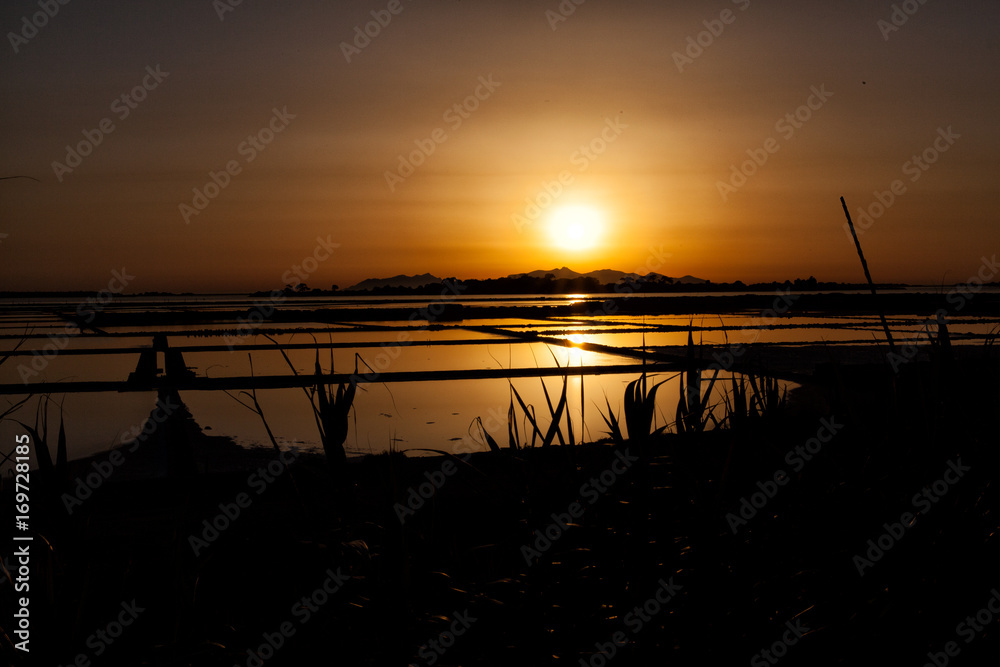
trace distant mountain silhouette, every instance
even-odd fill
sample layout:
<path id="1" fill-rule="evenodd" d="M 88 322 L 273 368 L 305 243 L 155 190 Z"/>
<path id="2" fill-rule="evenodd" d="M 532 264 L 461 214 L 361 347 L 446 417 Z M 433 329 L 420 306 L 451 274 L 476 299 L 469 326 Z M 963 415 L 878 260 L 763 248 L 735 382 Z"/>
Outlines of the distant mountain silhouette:
<path id="1" fill-rule="evenodd" d="M 590 279 L 596 280 L 598 285 L 613 285 L 624 279 L 644 283 L 665 282 L 677 285 L 698 285 L 710 283 L 706 280 L 688 275 L 678 278 L 672 278 L 653 272 L 643 275 L 610 269 L 597 270 L 586 273 L 580 273 L 566 267 L 549 270 L 537 270 L 529 273 L 513 274 L 498 280 L 516 280 L 520 279 L 545 280 L 547 276 L 552 275 L 555 281 L 580 281 Z M 369 278 L 347 288 L 346 291 L 357 291 L 380 290 L 391 288 L 418 288 L 443 282 L 441 278 L 428 273 L 413 276 L 399 275 L 387 278 Z"/>
<path id="2" fill-rule="evenodd" d="M 530 278 L 541 279 L 545 278 L 547 275 L 552 274 L 556 280 L 564 280 L 589 277 L 594 277 L 602 284 L 614 283 L 627 274 L 624 272 L 615 270 L 607 269 L 595 271 L 585 274 L 580 273 L 566 267 L 549 270 L 537 270 L 527 273 L 513 274 L 506 277 L 513 279 L 526 277 Z"/>
<path id="3" fill-rule="evenodd" d="M 540 279 L 552 274 L 556 280 L 565 280 L 579 278 L 594 278 L 601 284 L 613 284 L 627 276 L 636 279 L 642 278 L 646 281 L 654 281 L 663 275 L 653 272 L 644 277 L 636 273 L 628 273 L 621 271 L 609 269 L 598 270 L 585 273 L 579 273 L 567 267 L 562 267 L 550 270 L 538 270 L 523 274 L 513 274 L 507 277 L 513 279 L 525 277 Z M 707 280 L 688 275 L 678 278 L 671 278 L 672 282 L 676 284 L 706 284 Z"/>
<path id="4" fill-rule="evenodd" d="M 388 278 L 383 278 L 379 279 L 373 278 L 366 279 L 348 288 L 349 291 L 359 290 L 371 290 L 386 287 L 422 287 L 429 284 L 441 283 L 443 279 L 428 273 L 420 275 L 408 276 L 402 274 Z"/>
<path id="5" fill-rule="evenodd" d="M 675 283 L 686 284 L 706 284 L 710 282 L 705 279 L 698 278 L 690 275 L 686 275 L 682 277 L 673 279 Z"/>

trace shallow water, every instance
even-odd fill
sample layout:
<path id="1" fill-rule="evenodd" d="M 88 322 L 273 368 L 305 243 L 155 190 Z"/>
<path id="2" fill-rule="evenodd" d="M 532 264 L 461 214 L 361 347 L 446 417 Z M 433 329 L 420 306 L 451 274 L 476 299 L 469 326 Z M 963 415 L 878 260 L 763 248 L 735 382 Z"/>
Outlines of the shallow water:
<path id="1" fill-rule="evenodd" d="M 623 365 L 639 363 L 632 355 L 589 351 L 523 339 L 525 333 L 628 350 L 686 344 L 690 325 L 697 344 L 741 343 L 867 345 L 885 338 L 877 316 L 814 314 L 763 319 L 757 314 L 628 316 L 478 319 L 443 323 L 427 328 L 425 320 L 368 322 L 359 325 L 306 322 L 271 324 L 244 336 L 233 336 L 234 323 L 157 326 L 106 327 L 105 334 L 63 335 L 74 330 L 51 313 L 36 309 L 72 302 L 48 299 L 42 304 L 8 300 L 0 314 L 0 350 L 11 351 L 27 330 L 32 334 L 19 349 L 30 354 L 10 357 L 0 368 L 0 384 L 70 381 L 124 381 L 137 365 L 139 348 L 150 347 L 153 332 L 166 332 L 170 348 L 217 347 L 211 350 L 184 350 L 184 362 L 201 377 L 243 377 L 253 375 L 289 375 L 288 363 L 263 333 L 274 329 L 273 339 L 282 345 L 333 344 L 333 371 L 351 373 L 358 358 L 360 371 L 398 372 Z M 505 447 L 511 384 L 538 412 L 543 430 L 550 423 L 541 378 L 477 379 L 362 384 L 357 394 L 346 447 L 351 455 L 422 447 L 456 451 L 487 448 L 481 438 L 470 434 L 470 424 L 480 416 L 493 437 Z M 122 434 L 141 426 L 156 402 L 152 392 L 53 394 L 49 428 L 54 442 L 60 403 L 65 421 L 71 459 L 89 455 L 120 443 Z M 639 375 L 635 373 L 568 377 L 568 404 L 576 439 L 594 440 L 605 436 L 607 427 L 597 407 L 619 411 L 625 386 Z M 243 445 L 269 444 L 261 420 L 222 391 L 186 391 L 181 394 L 196 420 L 212 434 L 231 436 Z M 307 395 L 300 389 L 258 390 L 258 398 L 273 431 L 283 446 L 319 447 L 318 437 Z M 107 307 L 118 312 L 144 312 L 153 304 L 181 309 L 247 308 L 255 300 L 224 295 L 204 298 L 123 299 Z M 997 319 L 960 317 L 948 319 L 954 344 L 979 344 L 1000 326 Z M 364 305 L 425 307 L 434 297 L 413 298 L 293 299 L 313 307 L 353 308 Z M 657 425 L 672 422 L 679 395 L 677 374 L 659 374 L 650 381 L 668 380 L 657 392 Z M 898 340 L 927 339 L 927 327 L 919 317 L 888 317 L 893 334 Z M 515 305 L 569 303 L 581 295 L 565 297 L 490 297 L 461 300 Z M 312 374 L 316 358 L 315 349 L 285 349 L 289 360 L 299 374 Z M 13 417 L 34 425 L 38 397 L 34 397 Z M 8 442 L 21 427 L 9 420 L 0 423 L 0 438 Z M 553 401 L 563 388 L 560 377 L 543 380 Z M 331 349 L 319 350 L 323 371 L 331 371 Z M 20 396 L 0 396 L 0 411 Z M 713 402 L 721 401 L 726 383 L 718 383 Z M 517 339 L 481 327 L 503 330 L 523 336 Z"/>

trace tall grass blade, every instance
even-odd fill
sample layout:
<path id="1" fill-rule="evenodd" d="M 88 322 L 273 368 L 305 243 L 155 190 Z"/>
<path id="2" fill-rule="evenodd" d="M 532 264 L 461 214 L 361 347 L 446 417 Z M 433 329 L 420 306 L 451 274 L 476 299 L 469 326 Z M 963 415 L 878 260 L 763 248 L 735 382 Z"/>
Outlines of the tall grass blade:
<path id="1" fill-rule="evenodd" d="M 67 463 L 67 443 L 65 429 L 65 421 L 61 406 L 60 407 L 60 418 L 59 429 L 57 437 L 57 450 L 56 467 L 64 467 Z"/>
<path id="2" fill-rule="evenodd" d="M 480 432 L 492 452 L 501 452 L 500 448 L 498 444 L 485 428 L 482 421 L 481 417 L 476 417 L 471 424 L 478 426 Z"/>
<path id="3" fill-rule="evenodd" d="M 516 398 L 521 408 L 532 427 L 532 437 L 531 446 L 534 447 L 536 437 L 542 437 L 541 431 L 538 426 L 534 411 L 529 409 L 516 389 L 511 383 L 511 390 Z"/>
<path id="4" fill-rule="evenodd" d="M 564 377 L 562 390 L 559 402 L 552 414 L 552 420 L 541 446 L 544 448 L 550 445 L 554 437 L 558 436 L 561 444 L 565 444 L 560 431 L 560 426 L 561 416 L 566 406 L 567 400 L 567 396 L 568 378 Z"/>
<path id="5" fill-rule="evenodd" d="M 648 438 L 652 433 L 652 423 L 655 412 L 655 400 L 657 389 L 668 380 L 661 381 L 648 388 L 647 376 L 644 372 L 639 379 L 633 381 L 627 385 L 624 400 L 625 421 L 630 440 L 640 440 Z"/>
<path id="6" fill-rule="evenodd" d="M 513 395 L 511 394 L 507 417 L 508 437 L 508 445 L 511 450 L 520 450 L 520 438 L 517 421 L 516 411 L 515 411 Z"/>
<path id="7" fill-rule="evenodd" d="M 609 427 L 609 434 L 617 446 L 624 446 L 625 439 L 622 433 L 619 420 L 616 415 L 612 410 L 609 402 L 606 396 L 605 397 L 608 412 L 606 416 L 599 408 L 602 418 Z"/>
<path id="8" fill-rule="evenodd" d="M 553 406 L 551 399 L 543 378 L 539 378 L 542 385 L 543 391 L 553 424 L 557 426 L 554 435 L 558 437 L 561 446 L 565 444 L 561 430 L 558 426 L 557 410 Z M 543 441 L 542 447 L 547 446 L 549 439 L 547 436 Z M 565 384 L 564 382 L 563 399 L 565 399 Z M 553 431 L 550 423 L 549 434 Z"/>

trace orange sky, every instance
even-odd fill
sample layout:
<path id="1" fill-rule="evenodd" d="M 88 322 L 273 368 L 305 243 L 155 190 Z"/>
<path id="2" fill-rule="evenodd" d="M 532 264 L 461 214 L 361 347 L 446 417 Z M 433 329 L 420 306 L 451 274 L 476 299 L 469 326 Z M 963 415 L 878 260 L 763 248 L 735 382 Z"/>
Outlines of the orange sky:
<path id="1" fill-rule="evenodd" d="M 927 2 L 891 32 L 892 3 L 833 3 L 750 0 L 676 3 L 587 1 L 557 23 L 559 1 L 469 2 L 264 3 L 247 0 L 220 18 L 208 0 L 163 4 L 148 2 L 69 3 L 32 34 L 23 21 L 39 10 L 35 2 L 11 0 L 0 11 L 7 42 L 3 56 L 0 174 L 37 177 L 0 183 L 0 289 L 101 289 L 122 266 L 136 276 L 127 290 L 238 291 L 282 287 L 282 276 L 316 251 L 318 237 L 340 245 L 305 280 L 313 287 L 346 286 L 367 277 L 430 272 L 440 276 L 489 277 L 566 265 L 581 272 L 601 268 L 645 271 L 661 255 L 660 273 L 746 282 L 812 276 L 825 280 L 863 281 L 838 199 L 878 212 L 875 191 L 901 192 L 861 237 L 876 281 L 964 282 L 1000 245 L 996 221 L 1000 106 L 995 2 Z M 597 245 L 581 251 L 562 248 L 548 233 L 550 215 L 570 203 L 600 211 L 606 225 Z M 563 190 L 527 225 L 517 219 L 563 174 Z M 363 49 L 341 46 L 356 39 L 355 28 L 380 17 L 387 23 Z M 226 185 L 194 216 L 195 192 L 210 184 L 210 171 Z M 420 167 L 401 179 L 400 160 L 423 145 Z M 65 147 L 87 141 L 100 139 L 76 165 Z M 745 182 L 729 179 L 754 154 Z M 911 160 L 925 152 L 935 162 L 924 170 Z"/>

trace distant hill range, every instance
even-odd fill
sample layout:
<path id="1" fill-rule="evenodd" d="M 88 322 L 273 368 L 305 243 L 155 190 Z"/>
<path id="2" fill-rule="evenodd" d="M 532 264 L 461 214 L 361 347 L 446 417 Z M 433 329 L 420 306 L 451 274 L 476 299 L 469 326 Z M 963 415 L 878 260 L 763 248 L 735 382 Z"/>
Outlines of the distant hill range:
<path id="1" fill-rule="evenodd" d="M 657 273 L 651 273 L 644 276 L 638 274 L 609 269 L 598 270 L 585 273 L 580 273 L 566 267 L 549 270 L 538 270 L 527 273 L 508 275 L 507 279 L 531 278 L 541 280 L 551 274 L 555 280 L 595 279 L 600 285 L 615 284 L 624 278 L 641 279 L 645 282 L 658 282 L 662 278 L 665 283 L 699 285 L 706 284 L 710 281 L 688 275 L 678 278 L 670 278 Z M 368 278 L 346 289 L 350 291 L 360 291 L 399 287 L 406 288 L 417 288 L 432 284 L 442 283 L 442 279 L 429 273 L 413 276 L 399 275 L 387 278 Z"/>
<path id="2" fill-rule="evenodd" d="M 354 291 L 373 290 L 388 287 L 404 287 L 409 288 L 422 287 L 429 284 L 438 284 L 442 282 L 442 278 L 433 275 L 428 273 L 411 276 L 403 275 L 399 275 L 388 278 L 377 279 L 373 278 L 366 279 L 348 288 L 349 291 Z"/>
<path id="3" fill-rule="evenodd" d="M 657 281 L 661 276 L 664 280 L 678 284 L 705 284 L 710 281 L 688 275 L 678 278 L 672 278 L 653 272 L 643 276 L 637 273 L 628 273 L 621 271 L 609 269 L 598 270 L 585 273 L 579 273 L 567 267 L 563 267 L 550 270 L 538 270 L 523 274 L 514 274 L 507 277 L 513 279 L 524 277 L 542 279 L 551 274 L 557 280 L 569 280 L 579 278 L 594 278 L 601 284 L 615 284 L 625 277 L 636 279 L 642 278 L 647 282 Z"/>

